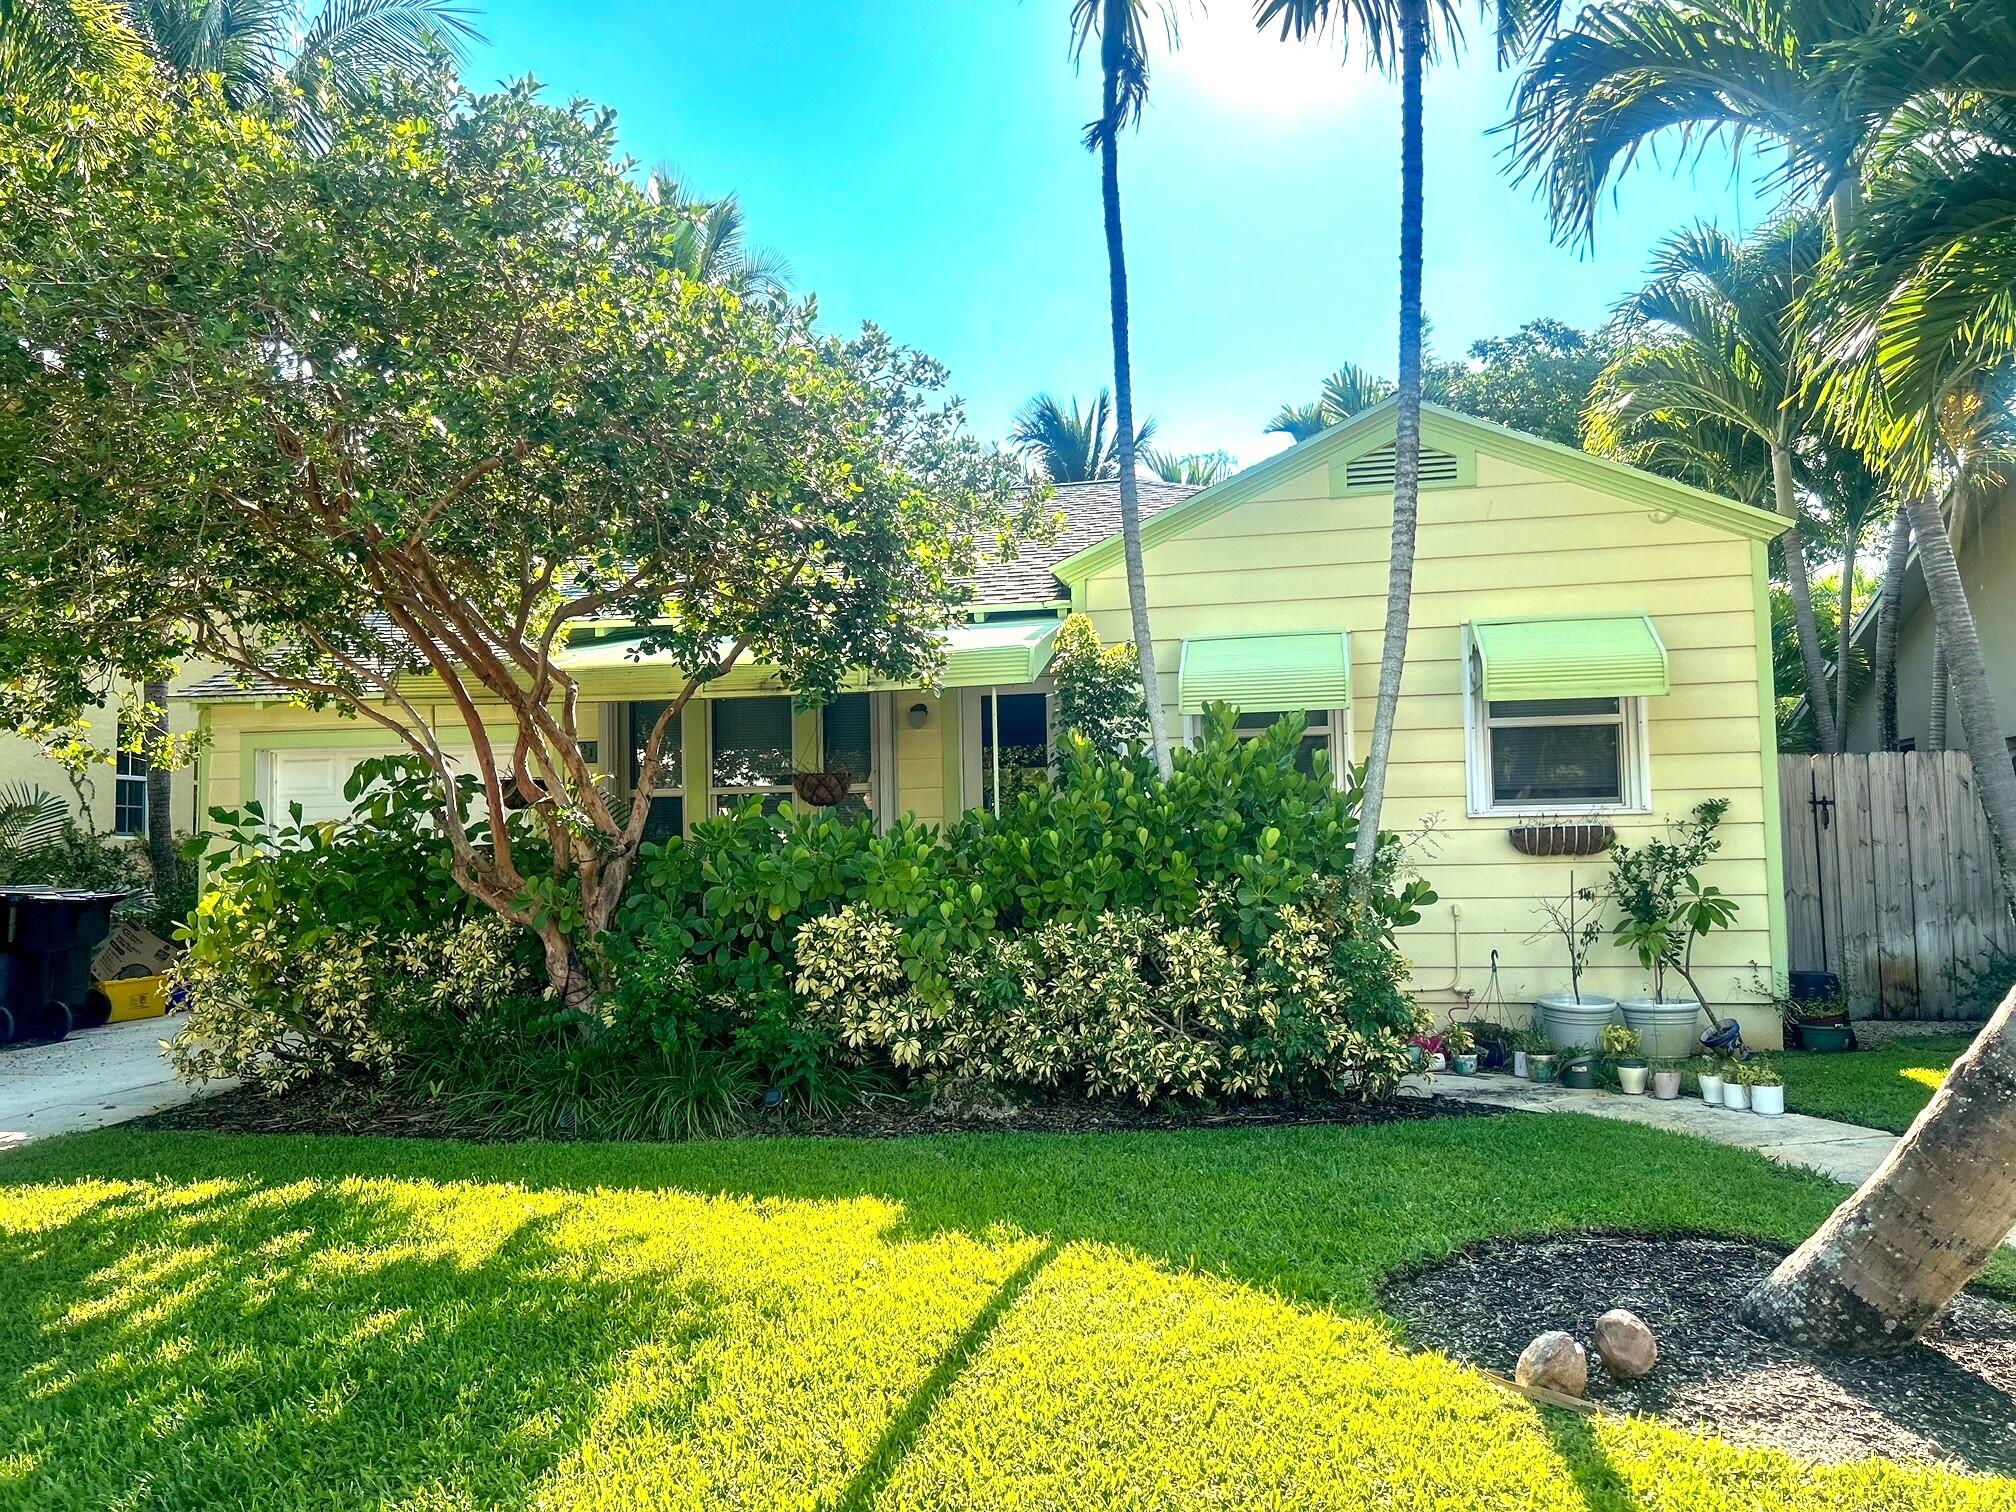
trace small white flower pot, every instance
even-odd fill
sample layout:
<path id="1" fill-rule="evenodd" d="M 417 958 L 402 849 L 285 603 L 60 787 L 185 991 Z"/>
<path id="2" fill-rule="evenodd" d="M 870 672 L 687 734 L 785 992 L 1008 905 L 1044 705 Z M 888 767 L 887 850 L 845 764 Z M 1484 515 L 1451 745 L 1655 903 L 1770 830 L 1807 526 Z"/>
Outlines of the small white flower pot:
<path id="1" fill-rule="evenodd" d="M 1528 1060 L 1528 1052 L 1522 1049 L 1512 1052 L 1512 1074 L 1519 1079 L 1527 1079 L 1529 1075 Z"/>
<path id="2" fill-rule="evenodd" d="M 1654 1072 L 1652 1079 L 1652 1096 L 1659 1100 L 1678 1100 L 1681 1089 L 1681 1071 L 1663 1069 Z"/>
<path id="3" fill-rule="evenodd" d="M 1724 1081 L 1718 1074 L 1704 1073 L 1699 1076 L 1699 1089 L 1702 1100 L 1707 1104 L 1720 1105 L 1723 1100 Z"/>
<path id="4" fill-rule="evenodd" d="M 1750 1087 L 1740 1082 L 1725 1080 L 1722 1087 L 1723 1104 L 1727 1109 L 1747 1111 L 1750 1107 Z"/>
<path id="5" fill-rule="evenodd" d="M 1625 1095 L 1641 1095 L 1645 1093 L 1650 1069 L 1643 1065 L 1619 1065 L 1617 1069 L 1621 1090 Z"/>
<path id="6" fill-rule="evenodd" d="M 1759 1115 L 1769 1117 L 1783 1116 L 1785 1109 L 1783 1085 L 1759 1085 L 1750 1089 L 1752 1108 Z"/>
<path id="7" fill-rule="evenodd" d="M 1439 1052 L 1429 1052 L 1426 1059 L 1426 1070 L 1432 1074 L 1444 1071 L 1448 1064 L 1446 1056 Z"/>

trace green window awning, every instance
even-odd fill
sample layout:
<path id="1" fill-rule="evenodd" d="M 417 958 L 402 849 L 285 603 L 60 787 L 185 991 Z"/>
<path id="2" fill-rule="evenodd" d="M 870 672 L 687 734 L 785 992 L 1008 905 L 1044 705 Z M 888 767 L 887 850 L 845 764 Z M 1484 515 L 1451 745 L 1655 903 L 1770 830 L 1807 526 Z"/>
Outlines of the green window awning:
<path id="1" fill-rule="evenodd" d="M 1341 630 L 1188 638 L 1183 644 L 1178 681 L 1179 707 L 1184 714 L 1199 713 L 1208 702 L 1221 701 L 1249 711 L 1277 711 L 1340 708 L 1349 702 L 1349 636 Z"/>
<path id="2" fill-rule="evenodd" d="M 1575 618 L 1480 621 L 1471 626 L 1485 699 L 1495 701 L 1658 696 L 1670 691 L 1668 654 L 1648 615 L 1617 615 Z"/>

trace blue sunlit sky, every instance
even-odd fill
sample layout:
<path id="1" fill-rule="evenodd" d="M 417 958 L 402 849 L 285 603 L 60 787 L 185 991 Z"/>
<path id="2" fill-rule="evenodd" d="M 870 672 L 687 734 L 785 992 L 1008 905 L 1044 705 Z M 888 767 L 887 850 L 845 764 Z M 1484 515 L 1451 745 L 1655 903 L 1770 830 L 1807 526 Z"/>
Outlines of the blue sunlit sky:
<path id="1" fill-rule="evenodd" d="M 700 193 L 739 192 L 757 243 L 787 259 L 796 291 L 816 293 L 828 324 L 849 328 L 867 318 L 945 361 L 981 435 L 1003 435 L 1015 408 L 1037 390 L 1088 396 L 1111 379 L 1097 166 L 1078 138 L 1097 105 L 1097 70 L 1074 71 L 1066 56 L 1068 0 L 659 0 L 477 0 L 487 43 L 474 51 L 466 76 L 478 87 L 531 72 L 558 97 L 581 95 L 617 108 L 625 150 L 646 164 L 669 163 Z M 1391 374 L 1396 336 L 1397 88 L 1326 46 L 1284 44 L 1251 31 L 1250 0 L 1221 0 L 1184 21 L 1180 51 L 1157 59 L 1147 120 L 1123 142 L 1122 185 L 1133 292 L 1137 408 L 1158 418 L 1161 444 L 1177 451 L 1224 448 L 1249 461 L 1278 447 L 1260 428 L 1281 401 L 1311 397 L 1323 375 L 1350 359 Z M 1552 246 L 1540 204 L 1505 179 L 1489 129 L 1503 118 L 1511 78 L 1494 70 L 1488 44 L 1429 80 L 1426 302 L 1436 350 L 1446 356 L 1540 315 L 1591 326 L 1636 280 L 1657 237 L 1696 216 L 1749 228 L 1765 207 L 1722 157 L 1641 165 L 1602 218 L 1593 255 Z"/>

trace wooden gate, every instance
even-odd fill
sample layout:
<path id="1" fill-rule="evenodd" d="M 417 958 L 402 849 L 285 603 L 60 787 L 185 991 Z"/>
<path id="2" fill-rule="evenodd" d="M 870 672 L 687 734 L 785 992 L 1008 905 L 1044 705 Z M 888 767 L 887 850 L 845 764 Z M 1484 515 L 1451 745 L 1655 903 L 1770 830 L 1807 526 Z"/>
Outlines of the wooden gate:
<path id="1" fill-rule="evenodd" d="M 1949 751 L 1779 757 L 1790 965 L 1795 970 L 1831 970 L 1841 975 L 1856 1016 L 1953 1018 L 1966 1010 L 1964 994 L 1971 973 L 1995 954 L 2016 953 L 2016 936 L 1993 862 L 1986 818 L 1975 795 L 1968 755 Z"/>

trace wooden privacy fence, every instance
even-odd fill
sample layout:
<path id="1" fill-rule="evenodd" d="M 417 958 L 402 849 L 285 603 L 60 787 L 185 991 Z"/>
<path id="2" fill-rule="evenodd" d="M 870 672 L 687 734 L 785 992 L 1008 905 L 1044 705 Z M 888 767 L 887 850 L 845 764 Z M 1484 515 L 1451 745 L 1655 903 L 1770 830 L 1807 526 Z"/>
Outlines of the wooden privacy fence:
<path id="1" fill-rule="evenodd" d="M 1955 1018 L 1966 1011 L 1965 991 L 1971 973 L 1996 954 L 2016 952 L 2016 937 L 1995 870 L 1985 816 L 1975 793 L 1968 755 L 1948 751 L 1779 757 L 1790 965 L 1793 970 L 1830 970 L 1841 976 L 1856 1016 Z"/>

